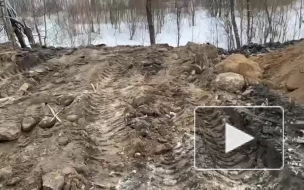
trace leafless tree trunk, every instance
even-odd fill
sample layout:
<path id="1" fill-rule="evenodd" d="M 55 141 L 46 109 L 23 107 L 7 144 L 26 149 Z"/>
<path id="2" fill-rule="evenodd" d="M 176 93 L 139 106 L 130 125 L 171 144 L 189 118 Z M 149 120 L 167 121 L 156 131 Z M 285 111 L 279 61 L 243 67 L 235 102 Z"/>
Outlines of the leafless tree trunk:
<path id="1" fill-rule="evenodd" d="M 42 40 L 41 36 L 37 23 L 36 22 L 34 23 L 36 31 L 38 36 L 39 42 L 39 43 L 42 47 Z"/>
<path id="2" fill-rule="evenodd" d="M 195 26 L 195 21 L 196 7 L 194 0 L 191 0 L 190 3 L 191 16 L 192 22 L 192 26 Z"/>
<path id="3" fill-rule="evenodd" d="M 151 0 L 146 0 L 146 11 L 148 26 L 149 30 L 150 40 L 151 45 L 154 45 L 155 43 L 155 32 L 153 20 L 152 11 L 152 5 Z"/>
<path id="4" fill-rule="evenodd" d="M 180 44 L 181 32 L 181 15 L 182 9 L 181 4 L 179 0 L 175 0 L 175 9 L 176 17 L 177 33 L 177 46 L 181 45 Z"/>
<path id="5" fill-rule="evenodd" d="M 237 26 L 235 18 L 235 0 L 230 0 L 231 15 L 231 19 L 233 27 L 235 39 L 237 47 L 238 48 L 242 47 L 241 46 L 240 39 Z"/>
<path id="6" fill-rule="evenodd" d="M 251 28 L 250 21 L 251 14 L 249 13 L 251 13 L 250 8 L 250 0 L 247 0 L 247 44 L 250 44 L 251 42 L 251 40 L 250 29 L 251 31 L 250 26 Z"/>
<path id="7" fill-rule="evenodd" d="M 23 19 L 24 29 L 24 33 L 27 37 L 31 46 L 35 45 L 35 41 L 33 36 L 32 29 L 27 26 L 24 20 Z"/>
<path id="8" fill-rule="evenodd" d="M 46 16 L 47 12 L 46 5 L 46 0 L 44 0 L 44 6 L 43 4 L 44 8 L 44 16 L 43 14 L 44 19 L 45 29 L 44 44 L 46 47 L 47 43 L 47 29 Z"/>
<path id="9" fill-rule="evenodd" d="M 1 15 L 3 20 L 4 26 L 4 28 L 7 34 L 9 41 L 10 41 L 14 44 L 12 45 L 16 45 L 16 39 L 15 41 L 14 31 L 11 23 L 9 17 L 8 19 L 7 4 L 6 0 L 0 0 Z"/>

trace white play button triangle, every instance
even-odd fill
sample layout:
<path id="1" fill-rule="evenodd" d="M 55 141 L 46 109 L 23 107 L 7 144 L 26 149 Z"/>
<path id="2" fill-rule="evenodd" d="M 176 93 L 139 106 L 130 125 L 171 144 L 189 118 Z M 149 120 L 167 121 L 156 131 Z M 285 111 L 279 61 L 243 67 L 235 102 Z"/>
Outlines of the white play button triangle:
<path id="1" fill-rule="evenodd" d="M 255 138 L 250 135 L 249 135 L 226 123 L 225 126 L 225 152 L 227 153 L 250 141 L 254 139 Z"/>

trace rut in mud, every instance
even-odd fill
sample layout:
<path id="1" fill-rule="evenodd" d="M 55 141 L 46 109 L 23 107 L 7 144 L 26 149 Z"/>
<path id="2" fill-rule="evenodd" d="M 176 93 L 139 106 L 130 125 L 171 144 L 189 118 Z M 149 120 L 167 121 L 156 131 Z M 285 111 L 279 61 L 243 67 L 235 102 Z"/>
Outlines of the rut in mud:
<path id="1" fill-rule="evenodd" d="M 61 50 L 59 54 L 36 65 L 30 65 L 25 72 L 18 72 L 2 77 L 0 89 L 2 96 L 0 100 L 0 133 L 7 129 L 0 138 L 0 189 L 39 189 L 43 188 L 58 189 L 167 189 L 251 189 L 273 187 L 284 188 L 303 184 L 303 176 L 295 175 L 296 171 L 302 171 L 304 167 L 295 165 L 301 160 L 301 149 L 294 140 L 300 133 L 292 127 L 302 119 L 297 117 L 304 113 L 303 107 L 290 103 L 280 96 L 268 91 L 265 86 L 255 86 L 250 95 L 236 95 L 215 89 L 213 84 L 216 74 L 213 65 L 218 62 L 217 50 L 207 46 L 200 48 L 184 47 L 174 48 L 163 45 L 152 47 L 130 47 L 124 46 L 112 48 L 105 47 L 83 48 L 76 50 Z M 245 105 L 249 103 L 260 105 L 267 99 L 268 104 L 285 106 L 286 112 L 287 134 L 291 135 L 286 142 L 287 157 L 284 171 L 275 173 L 263 172 L 200 172 L 194 170 L 193 127 L 194 122 L 193 111 L 197 105 Z M 14 50 L 9 56 L 6 50 L 1 52 L 5 57 L 15 55 Z M 54 118 L 57 112 L 59 120 Z M 205 118 L 211 118 L 206 113 Z M 26 88 L 19 89 L 25 84 Z M 7 62 L 14 63 L 14 59 Z"/>

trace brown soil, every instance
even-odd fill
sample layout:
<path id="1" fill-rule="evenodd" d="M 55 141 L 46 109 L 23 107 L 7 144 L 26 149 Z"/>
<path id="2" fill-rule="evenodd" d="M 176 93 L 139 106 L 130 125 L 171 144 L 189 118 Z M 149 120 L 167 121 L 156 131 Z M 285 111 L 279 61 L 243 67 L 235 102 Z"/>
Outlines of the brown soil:
<path id="1" fill-rule="evenodd" d="M 158 45 L 153 47 L 136 47 L 122 46 L 109 48 L 101 47 L 55 50 L 43 49 L 30 52 L 24 52 L 0 47 L 0 129 L 9 131 L 5 134 L 6 141 L 0 141 L 0 190 L 40 190 L 44 184 L 45 189 L 59 189 L 64 186 L 64 190 L 119 189 L 166 189 L 176 190 L 183 189 L 242 189 L 254 187 L 258 184 L 262 188 L 269 188 L 290 176 L 286 174 L 277 180 L 268 172 L 257 173 L 250 171 L 242 173 L 208 172 L 194 171 L 193 166 L 193 110 L 198 105 L 246 105 L 241 100 L 242 96 L 214 89 L 213 82 L 216 75 L 213 66 L 219 60 L 199 48 L 198 53 L 195 49 L 186 47 L 174 48 L 164 45 Z M 279 72 L 283 63 L 269 70 L 265 62 L 266 72 Z M 54 112 L 58 114 L 54 123 Z M 268 59 L 259 58 L 261 62 Z"/>
<path id="2" fill-rule="evenodd" d="M 259 63 L 261 67 L 265 70 L 264 75 L 264 82 L 272 88 L 278 89 L 282 91 L 292 98 L 301 103 L 304 103 L 304 59 L 304 42 L 288 47 L 282 50 L 275 51 L 257 58 L 254 58 L 255 61 Z"/>

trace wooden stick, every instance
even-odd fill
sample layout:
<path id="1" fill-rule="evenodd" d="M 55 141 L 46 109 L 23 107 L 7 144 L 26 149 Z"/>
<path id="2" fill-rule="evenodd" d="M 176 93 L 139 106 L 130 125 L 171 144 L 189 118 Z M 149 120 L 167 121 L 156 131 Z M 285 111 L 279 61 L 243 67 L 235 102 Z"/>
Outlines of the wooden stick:
<path id="1" fill-rule="evenodd" d="M 54 117 L 61 123 L 62 123 L 61 119 L 57 116 L 53 108 L 48 104 L 47 105 L 51 111 Z"/>
<path id="2" fill-rule="evenodd" d="M 55 114 L 57 117 L 59 113 L 65 109 L 63 107 L 60 111 Z M 55 117 L 54 115 L 53 118 L 52 119 L 56 118 Z"/>
<path id="3" fill-rule="evenodd" d="M 95 93 L 97 93 L 95 86 L 92 84 L 91 85 Z"/>

